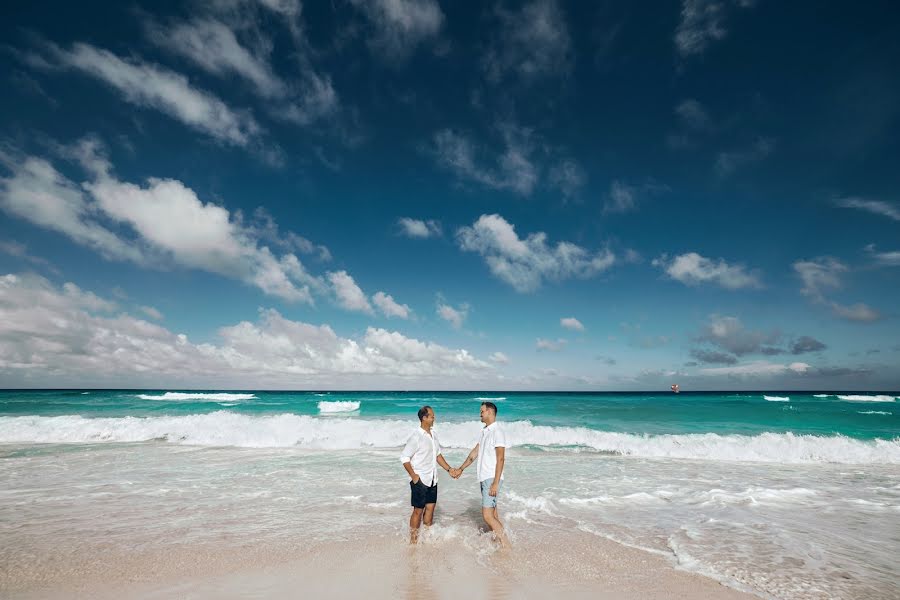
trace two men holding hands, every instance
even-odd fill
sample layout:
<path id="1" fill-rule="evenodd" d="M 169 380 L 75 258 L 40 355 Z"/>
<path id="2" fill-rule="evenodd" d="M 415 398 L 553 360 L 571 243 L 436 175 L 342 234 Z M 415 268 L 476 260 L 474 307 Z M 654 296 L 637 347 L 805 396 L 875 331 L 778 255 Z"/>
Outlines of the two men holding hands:
<path id="1" fill-rule="evenodd" d="M 475 462 L 481 493 L 482 516 L 486 525 L 505 549 L 509 545 L 497 511 L 497 498 L 502 483 L 506 444 L 505 433 L 496 421 L 497 407 L 493 402 L 482 402 L 480 409 L 480 420 L 485 425 L 475 446 L 459 468 L 452 468 L 443 457 L 440 444 L 432 428 L 435 418 L 433 408 L 424 405 L 418 412 L 420 427 L 410 437 L 401 453 L 401 461 L 410 478 L 412 513 L 410 517 L 410 544 L 416 544 L 420 526 L 423 521 L 426 526 L 431 526 L 437 499 L 437 466 L 445 469 L 454 479 L 458 479 L 466 468 Z"/>

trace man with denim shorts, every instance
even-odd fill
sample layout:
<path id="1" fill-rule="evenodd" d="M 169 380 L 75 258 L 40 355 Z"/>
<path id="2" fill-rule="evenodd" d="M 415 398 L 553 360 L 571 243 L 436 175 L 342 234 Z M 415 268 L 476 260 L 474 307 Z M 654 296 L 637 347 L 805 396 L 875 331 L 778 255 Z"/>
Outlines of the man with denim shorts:
<path id="1" fill-rule="evenodd" d="M 423 406 L 417 414 L 421 424 L 409 438 L 401 454 L 401 461 L 410 478 L 412 513 L 410 517 L 410 545 L 417 542 L 420 524 L 424 521 L 425 527 L 431 527 L 437 500 L 437 470 L 438 464 L 453 476 L 458 478 L 458 471 L 450 466 L 443 457 L 440 443 L 432 429 L 435 419 L 434 410 L 429 406 Z"/>
<path id="2" fill-rule="evenodd" d="M 459 474 L 473 462 L 477 465 L 476 469 L 482 496 L 482 515 L 486 525 L 494 534 L 503 548 L 508 548 L 509 544 L 497 511 L 497 498 L 503 479 L 503 470 L 505 462 L 505 450 L 507 445 L 505 433 L 496 421 L 497 407 L 493 402 L 482 402 L 480 410 L 480 420 L 486 426 L 482 429 L 479 441 L 458 470 Z"/>

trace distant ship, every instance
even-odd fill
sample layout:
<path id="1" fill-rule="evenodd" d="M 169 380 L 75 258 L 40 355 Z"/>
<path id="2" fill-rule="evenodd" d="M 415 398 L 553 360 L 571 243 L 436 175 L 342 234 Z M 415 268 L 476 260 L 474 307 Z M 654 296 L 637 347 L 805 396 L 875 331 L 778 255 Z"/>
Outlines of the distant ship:
<path id="1" fill-rule="evenodd" d="M 680 389 L 678 384 L 672 384 L 670 387 L 671 391 L 676 394 L 680 392 Z"/>

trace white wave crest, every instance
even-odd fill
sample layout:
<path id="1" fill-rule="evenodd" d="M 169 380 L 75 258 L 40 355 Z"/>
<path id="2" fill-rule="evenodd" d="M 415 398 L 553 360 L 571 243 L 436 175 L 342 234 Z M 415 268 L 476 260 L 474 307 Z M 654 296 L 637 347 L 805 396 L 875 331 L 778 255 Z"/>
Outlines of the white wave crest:
<path id="1" fill-rule="evenodd" d="M 765 395 L 763 396 L 765 400 L 770 401 L 785 402 L 790 401 L 790 397 L 772 396 Z"/>
<path id="2" fill-rule="evenodd" d="M 505 397 L 476 397 L 473 399 L 477 400 L 482 401 L 502 401 L 508 399 Z"/>
<path id="3" fill-rule="evenodd" d="M 814 397 L 819 398 L 825 398 L 830 397 L 833 395 L 825 394 L 815 394 Z"/>
<path id="4" fill-rule="evenodd" d="M 320 412 L 326 414 L 334 413 L 351 412 L 359 410 L 360 406 L 360 401 L 320 401 L 317 406 Z"/>
<path id="5" fill-rule="evenodd" d="M 888 415 L 892 415 L 892 412 L 884 411 L 857 411 L 858 414 L 869 414 Z"/>
<path id="6" fill-rule="evenodd" d="M 193 400 L 196 401 L 227 401 L 256 399 L 257 397 L 251 393 L 194 393 L 172 392 L 166 392 L 161 395 L 140 394 L 136 397 L 146 400 L 177 401 Z"/>
<path id="7" fill-rule="evenodd" d="M 38 416 L 0 417 L 0 443 L 83 443 L 160 441 L 183 445 L 260 447 L 295 447 L 317 449 L 400 448 L 417 425 L 407 420 L 368 420 L 356 418 L 336 419 L 291 414 L 253 416 L 224 411 L 184 416 L 89 418 L 78 416 L 42 417 Z M 581 447 L 603 452 L 643 457 L 751 462 L 793 463 L 900 464 L 900 439 L 864 441 L 840 436 L 820 436 L 768 433 L 753 436 L 716 434 L 640 435 L 602 431 L 573 427 L 536 426 L 527 421 L 503 422 L 510 446 L 560 447 L 564 450 Z M 473 421 L 464 423 L 442 423 L 435 429 L 443 447 L 469 449 L 477 440 L 482 425 Z"/>
<path id="8" fill-rule="evenodd" d="M 895 398 L 889 395 L 838 395 L 837 397 L 841 400 L 859 402 L 893 402 Z"/>

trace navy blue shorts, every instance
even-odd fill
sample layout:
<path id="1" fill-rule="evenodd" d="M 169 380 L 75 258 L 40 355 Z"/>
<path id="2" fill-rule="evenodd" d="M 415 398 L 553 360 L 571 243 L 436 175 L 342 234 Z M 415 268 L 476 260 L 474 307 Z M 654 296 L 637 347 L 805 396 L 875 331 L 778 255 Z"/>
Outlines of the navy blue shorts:
<path id="1" fill-rule="evenodd" d="M 434 504 L 437 500 L 437 484 L 429 487 L 424 484 L 420 478 L 416 484 L 410 481 L 411 493 L 411 506 L 418 508 L 424 508 L 426 504 Z"/>

